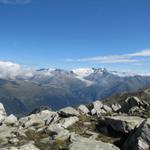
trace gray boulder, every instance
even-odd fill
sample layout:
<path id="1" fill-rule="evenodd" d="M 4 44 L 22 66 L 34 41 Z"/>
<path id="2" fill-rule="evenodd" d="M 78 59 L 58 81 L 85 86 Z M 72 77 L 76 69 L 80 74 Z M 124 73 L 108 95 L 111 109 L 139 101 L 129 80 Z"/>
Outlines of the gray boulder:
<path id="1" fill-rule="evenodd" d="M 9 126 L 17 126 L 18 125 L 18 121 L 16 117 L 15 116 L 11 114 L 10 116 L 6 117 L 3 123 Z"/>
<path id="2" fill-rule="evenodd" d="M 78 108 L 78 110 L 80 113 L 85 115 L 89 113 L 89 109 L 84 105 L 80 105 Z"/>
<path id="3" fill-rule="evenodd" d="M 139 108 L 138 106 L 135 106 L 133 107 L 130 109 L 129 109 L 128 113 L 131 114 L 131 115 L 137 113 L 135 114 L 140 114 L 146 110 L 142 107 Z"/>
<path id="4" fill-rule="evenodd" d="M 97 111 L 94 109 L 92 109 L 91 112 L 92 115 L 97 115 L 98 117 L 102 115 L 102 114 L 106 114 L 106 111 L 104 109 L 100 109 Z"/>
<path id="5" fill-rule="evenodd" d="M 18 145 L 19 141 L 19 138 L 18 140 L 15 136 L 14 138 L 9 139 L 8 143 L 9 141 L 9 143 L 14 145 Z"/>
<path id="6" fill-rule="evenodd" d="M 0 103 L 0 115 L 8 116 L 7 115 L 5 109 L 2 103 Z"/>
<path id="7" fill-rule="evenodd" d="M 59 121 L 59 123 L 61 126 L 62 127 L 66 129 L 67 128 L 73 125 L 74 124 L 79 121 L 79 118 L 77 117 L 70 117 L 68 118 L 64 118 Z"/>
<path id="8" fill-rule="evenodd" d="M 100 101 L 96 101 L 94 102 L 93 103 L 93 109 L 96 109 L 94 110 L 99 111 L 99 108 L 100 110 L 103 106 L 102 102 Z"/>
<path id="9" fill-rule="evenodd" d="M 129 98 L 125 99 L 124 103 L 123 103 L 121 108 L 120 111 L 120 112 L 125 113 L 130 113 L 128 114 L 133 113 L 134 109 L 135 108 L 136 108 L 136 112 L 140 112 L 139 113 L 144 111 L 148 109 L 147 108 L 149 105 L 146 101 L 138 99 L 140 98 L 134 96 L 130 97 L 127 97 Z"/>
<path id="10" fill-rule="evenodd" d="M 112 108 L 106 105 L 103 105 L 103 109 L 107 112 L 112 112 Z"/>
<path id="11" fill-rule="evenodd" d="M 102 102 L 98 101 L 97 101 L 93 102 L 92 106 L 93 104 L 93 109 L 91 110 L 91 114 L 94 115 L 98 115 L 98 116 L 104 113 L 105 113 L 107 112 L 103 109 L 103 105 Z"/>
<path id="12" fill-rule="evenodd" d="M 131 133 L 129 137 L 125 143 L 124 146 L 124 150 L 150 150 L 150 118 L 144 121 L 143 122 L 139 127 L 135 129 L 133 133 Z"/>
<path id="13" fill-rule="evenodd" d="M 121 109 L 121 105 L 117 104 L 112 104 L 112 106 L 111 107 L 114 112 L 116 112 L 120 110 Z"/>
<path id="14" fill-rule="evenodd" d="M 135 96 L 131 97 L 128 97 L 125 101 L 131 108 L 135 106 L 138 106 L 143 105 L 142 101 L 137 97 L 133 97 Z"/>
<path id="15" fill-rule="evenodd" d="M 16 137 L 14 133 L 16 130 L 17 129 L 13 127 L 9 127 L 4 124 L 1 126 L 0 127 L 0 149 L 2 145 L 4 145 L 8 144 L 10 138 L 11 139 L 13 138 Z"/>
<path id="16" fill-rule="evenodd" d="M 5 120 L 5 116 L 0 114 L 0 124 L 3 124 L 1 123 Z"/>
<path id="17" fill-rule="evenodd" d="M 53 134 L 51 135 L 52 139 L 57 140 L 55 139 L 62 140 L 67 140 L 68 139 L 70 135 L 69 131 L 63 128 L 61 124 L 54 124 L 50 125 L 47 129 L 47 131 L 51 131 L 49 132 Z"/>
<path id="18" fill-rule="evenodd" d="M 33 114 L 29 116 L 22 118 L 19 120 L 22 125 L 26 127 L 24 128 L 34 127 L 38 128 L 37 127 L 41 128 L 39 127 L 44 127 L 46 124 L 47 126 L 55 123 L 59 120 L 59 116 L 57 112 L 55 112 L 48 110 L 44 110 L 36 114 Z"/>
<path id="19" fill-rule="evenodd" d="M 62 109 L 59 111 L 60 116 L 66 117 L 75 116 L 79 116 L 80 115 L 78 111 L 75 109 L 71 107 L 67 107 Z"/>
<path id="20" fill-rule="evenodd" d="M 23 126 L 23 127 L 28 128 L 32 128 L 33 127 L 37 129 L 38 128 L 44 127 L 45 123 L 43 120 L 36 115 L 33 114 L 33 115 L 28 116 L 24 118 L 21 118 L 20 121 Z"/>
<path id="21" fill-rule="evenodd" d="M 65 141 L 65 140 L 69 139 L 70 136 L 70 132 L 67 130 L 61 130 L 58 134 L 54 135 L 54 139 L 57 140 L 61 140 Z"/>
<path id="22" fill-rule="evenodd" d="M 2 123 L 7 115 L 4 107 L 2 103 L 0 103 L 0 125 Z"/>
<path id="23" fill-rule="evenodd" d="M 56 123 L 59 119 L 59 117 L 58 113 L 53 111 L 48 110 L 44 110 L 39 113 L 35 115 L 46 123 L 44 124 L 47 125 L 48 125 Z"/>
<path id="24" fill-rule="evenodd" d="M 113 130 L 117 131 L 116 132 L 128 133 L 133 130 L 134 130 L 134 128 L 142 123 L 144 119 L 139 117 L 133 116 L 109 116 L 105 117 L 104 121 L 106 125 L 111 126 Z"/>
<path id="25" fill-rule="evenodd" d="M 64 130 L 64 128 L 60 125 L 62 124 L 53 124 L 49 126 L 48 125 L 47 131 L 54 132 L 58 134 L 60 131 Z"/>

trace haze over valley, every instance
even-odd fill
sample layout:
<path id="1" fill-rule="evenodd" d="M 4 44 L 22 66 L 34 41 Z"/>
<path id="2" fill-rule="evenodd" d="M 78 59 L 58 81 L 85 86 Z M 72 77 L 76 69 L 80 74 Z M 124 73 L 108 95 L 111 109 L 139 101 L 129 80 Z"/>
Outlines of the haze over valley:
<path id="1" fill-rule="evenodd" d="M 10 115 L 11 113 L 20 115 L 28 113 L 32 111 L 32 110 L 41 106 L 48 106 L 55 110 L 68 106 L 77 106 L 81 104 L 87 104 L 98 99 L 101 100 L 106 97 L 114 95 L 118 93 L 127 92 L 132 92 L 150 87 L 150 76 L 147 74 L 137 74 L 135 73 L 111 71 L 104 68 L 81 68 L 72 70 L 56 69 L 37 69 L 39 70 L 25 68 L 18 64 L 10 62 L 5 62 L 1 61 L 0 64 L 1 71 L 0 72 L 0 102 L 2 102 L 6 108 L 6 110 Z"/>

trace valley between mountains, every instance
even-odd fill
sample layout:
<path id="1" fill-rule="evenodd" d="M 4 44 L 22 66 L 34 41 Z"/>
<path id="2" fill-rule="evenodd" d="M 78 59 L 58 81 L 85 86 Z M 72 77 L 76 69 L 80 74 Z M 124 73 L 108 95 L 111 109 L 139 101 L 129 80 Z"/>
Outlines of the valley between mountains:
<path id="1" fill-rule="evenodd" d="M 87 104 L 92 102 L 98 99 L 103 99 L 110 96 L 114 95 L 118 93 L 127 92 L 134 92 L 140 89 L 144 89 L 150 87 L 150 76 L 143 74 L 136 74 L 124 72 L 108 71 L 110 70 L 99 68 L 83 68 L 77 69 L 71 71 L 59 69 L 51 69 L 29 70 L 18 70 L 15 73 L 9 72 L 3 75 L 4 70 L 1 72 L 0 87 L 0 102 L 2 102 L 5 107 L 7 114 L 14 114 L 18 116 L 22 116 L 29 113 L 34 109 L 43 106 L 47 106 L 53 109 L 53 110 L 57 110 L 67 106 L 77 106 L 81 104 Z"/>
<path id="2" fill-rule="evenodd" d="M 145 89 L 137 92 L 131 93 L 122 93 L 108 98 L 102 101 L 97 100 L 87 105 L 82 104 L 75 108 L 69 106 L 61 109 L 57 111 L 55 111 L 50 108 L 46 107 L 42 107 L 35 109 L 29 114 L 23 117 L 19 117 L 19 118 L 12 114 L 8 116 L 2 103 L 0 103 L 0 149 L 3 150 L 70 150 L 135 150 L 149 150 L 150 148 L 150 89 Z"/>
<path id="3" fill-rule="evenodd" d="M 58 69 L 23 70 L 18 71 L 14 74 L 5 72 L 5 74 L 1 73 L 0 86 L 0 150 L 81 150 L 150 150 L 150 79 L 150 75 L 141 74 L 137 74 L 122 72 L 110 71 L 106 69 L 83 68 L 70 71 L 66 70 Z"/>

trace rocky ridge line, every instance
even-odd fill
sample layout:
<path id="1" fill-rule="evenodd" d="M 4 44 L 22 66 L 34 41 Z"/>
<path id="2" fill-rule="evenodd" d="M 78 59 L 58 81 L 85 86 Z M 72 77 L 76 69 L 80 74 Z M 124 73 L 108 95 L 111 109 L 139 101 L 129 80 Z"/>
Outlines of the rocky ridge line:
<path id="1" fill-rule="evenodd" d="M 104 104 L 100 101 L 96 101 L 89 105 L 81 105 L 77 108 L 67 107 L 60 110 L 56 112 L 50 109 L 42 107 L 33 111 L 30 115 L 20 118 L 18 118 L 12 114 L 12 115 L 7 116 L 4 106 L 0 102 L 0 149 L 3 150 L 64 150 L 105 150 L 103 149 L 112 150 L 150 150 L 150 117 L 149 119 L 150 104 L 142 100 L 137 97 L 129 97 L 124 100 L 124 105 L 121 106 L 120 104 L 116 103 L 109 106 Z"/>

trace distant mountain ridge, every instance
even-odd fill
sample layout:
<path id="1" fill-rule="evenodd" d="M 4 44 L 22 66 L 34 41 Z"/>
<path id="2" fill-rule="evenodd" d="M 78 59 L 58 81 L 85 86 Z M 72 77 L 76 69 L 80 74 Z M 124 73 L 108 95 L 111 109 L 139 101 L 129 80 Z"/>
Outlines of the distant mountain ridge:
<path id="1" fill-rule="evenodd" d="M 53 69 L 44 69 L 36 70 L 30 69 L 22 70 L 18 65 L 16 70 L 12 72 L 14 73 L 12 77 L 10 68 L 13 69 L 14 65 L 13 67 L 10 63 L 8 68 L 2 68 L 0 72 L 0 100 L 4 105 L 9 113 L 18 114 L 22 114 L 27 113 L 36 108 L 42 106 L 48 106 L 56 110 L 66 106 L 74 106 L 85 103 L 89 103 L 98 99 L 102 99 L 115 94 L 123 92 L 133 92 L 137 90 L 150 87 L 150 75 L 143 75 L 131 73 L 112 71 L 106 69 L 100 68 L 82 68 L 73 70 Z"/>
<path id="2" fill-rule="evenodd" d="M 119 77 L 125 77 L 142 76 L 150 76 L 150 74 L 138 73 L 128 72 L 114 71 L 108 70 L 105 68 L 80 68 L 71 70 L 59 69 L 54 69 L 50 68 L 46 69 L 42 68 L 44 69 L 33 70 L 29 70 L 31 71 L 24 74 L 18 75 L 16 75 L 16 78 L 20 78 L 19 77 L 26 79 L 31 79 L 38 76 L 44 77 L 48 76 L 46 77 L 51 77 L 55 75 L 61 74 L 62 75 L 67 75 L 83 78 L 85 78 L 89 76 L 94 74 L 99 75 L 110 74 L 115 75 Z"/>

